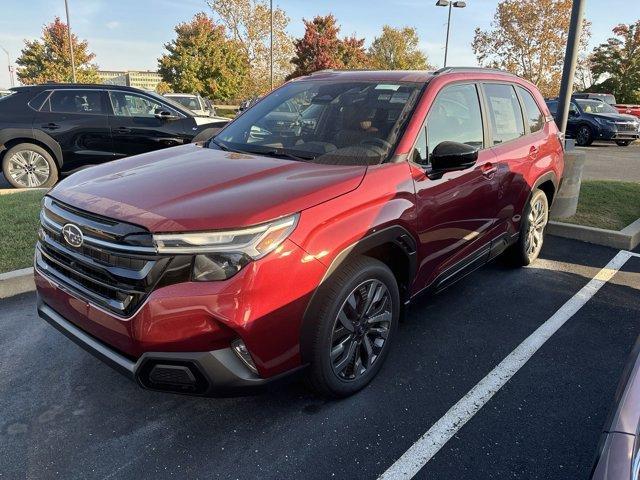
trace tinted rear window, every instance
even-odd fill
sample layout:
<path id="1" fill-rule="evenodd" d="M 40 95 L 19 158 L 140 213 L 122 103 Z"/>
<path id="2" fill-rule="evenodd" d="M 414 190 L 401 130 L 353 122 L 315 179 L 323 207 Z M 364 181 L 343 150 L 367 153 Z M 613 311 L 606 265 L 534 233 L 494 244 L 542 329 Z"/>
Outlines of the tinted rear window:
<path id="1" fill-rule="evenodd" d="M 42 107 L 41 111 L 48 111 L 58 113 L 98 114 L 103 113 L 101 97 L 101 92 L 97 90 L 58 90 L 53 92 L 47 101 Z"/>
<path id="2" fill-rule="evenodd" d="M 524 105 L 525 113 L 525 118 L 527 119 L 529 127 L 531 133 L 536 132 L 542 129 L 544 125 L 544 117 L 531 93 L 527 90 L 521 87 L 517 87 L 519 93 Z"/>
<path id="3" fill-rule="evenodd" d="M 486 93 L 489 106 L 489 111 L 493 134 L 493 141 L 494 145 L 500 144 L 523 136 L 525 131 L 521 108 L 515 90 L 511 85 L 503 84 L 485 84 L 484 88 Z"/>

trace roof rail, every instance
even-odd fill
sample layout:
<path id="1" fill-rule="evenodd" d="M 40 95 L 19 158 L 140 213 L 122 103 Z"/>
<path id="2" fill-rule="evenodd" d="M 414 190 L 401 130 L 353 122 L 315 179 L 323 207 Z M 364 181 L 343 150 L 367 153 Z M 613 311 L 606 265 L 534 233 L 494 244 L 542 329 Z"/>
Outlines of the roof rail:
<path id="1" fill-rule="evenodd" d="M 319 75 L 317 74 L 331 73 L 337 71 L 333 69 L 322 69 L 324 70 L 319 70 L 311 73 L 310 76 Z"/>
<path id="2" fill-rule="evenodd" d="M 434 75 L 438 75 L 446 73 L 472 72 L 488 72 L 497 73 L 514 76 L 518 76 L 514 74 L 505 70 L 495 68 L 475 67 L 443 67 L 433 72 Z"/>

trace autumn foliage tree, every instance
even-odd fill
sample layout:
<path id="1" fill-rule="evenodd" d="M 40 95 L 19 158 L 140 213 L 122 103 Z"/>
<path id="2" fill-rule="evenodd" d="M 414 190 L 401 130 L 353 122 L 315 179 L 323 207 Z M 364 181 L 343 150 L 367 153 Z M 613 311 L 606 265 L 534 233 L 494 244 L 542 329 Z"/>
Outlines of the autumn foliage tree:
<path id="1" fill-rule="evenodd" d="M 374 68 L 389 70 L 421 70 L 429 68 L 428 60 L 424 53 L 419 49 L 419 38 L 416 30 L 412 27 L 396 28 L 384 24 L 382 34 L 374 39 L 368 51 L 371 63 Z"/>
<path id="2" fill-rule="evenodd" d="M 569 28 L 572 0 L 503 0 L 499 3 L 489 30 L 476 29 L 472 46 L 479 63 L 484 66 L 504 69 L 523 77 L 536 84 L 545 97 L 558 95 Z M 589 25 L 586 21 L 580 41 L 582 51 L 586 49 L 589 36 Z"/>
<path id="3" fill-rule="evenodd" d="M 248 60 L 242 47 L 234 40 L 226 38 L 224 26 L 218 25 L 204 13 L 197 13 L 190 22 L 181 23 L 175 27 L 176 38 L 165 45 L 166 52 L 159 60 L 159 73 L 172 90 L 178 92 L 197 93 L 210 98 L 223 100 L 237 98 L 245 86 L 248 73 Z"/>
<path id="4" fill-rule="evenodd" d="M 604 43 L 595 48 L 590 60 L 592 72 L 596 79 L 600 77 L 607 77 L 604 81 L 594 86 L 593 90 L 604 90 L 608 93 L 613 93 L 618 101 L 624 103 L 640 103 L 640 19 L 634 23 L 629 25 L 620 24 L 613 29 L 614 37 L 610 38 Z"/>
<path id="5" fill-rule="evenodd" d="M 43 27 L 41 39 L 31 41 L 27 40 L 16 62 L 18 66 L 17 75 L 21 83 L 26 85 L 43 83 L 48 81 L 61 82 L 69 82 L 73 81 L 71 59 L 69 46 L 67 25 L 61 21 L 59 17 L 55 17 L 53 22 Z M 96 65 L 91 63 L 96 56 L 89 51 L 87 40 L 80 41 L 77 36 L 72 34 L 71 39 L 73 47 L 76 70 L 76 80 L 81 83 L 98 83 L 99 79 Z"/>
<path id="6" fill-rule="evenodd" d="M 243 50 L 248 60 L 250 71 L 250 75 L 243 96 L 249 96 L 262 95 L 270 89 L 270 69 L 271 63 L 270 46 L 271 17 L 269 3 L 265 0 L 209 0 L 208 4 L 212 10 L 216 19 L 226 27 L 230 37 L 237 42 Z M 277 85 L 283 82 L 292 69 L 290 61 L 294 51 L 292 38 L 287 34 L 286 30 L 290 20 L 284 11 L 279 8 L 273 8 L 273 54 L 274 84 Z"/>
<path id="7" fill-rule="evenodd" d="M 325 16 L 317 16 L 312 20 L 303 20 L 305 25 L 305 35 L 294 42 L 295 50 L 295 55 L 292 60 L 295 69 L 290 78 L 306 75 L 319 70 L 328 69 L 361 68 L 365 67 L 368 61 L 364 45 L 364 39 L 359 39 L 352 37 L 341 39 L 339 37 L 340 28 L 335 17 L 331 14 Z"/>

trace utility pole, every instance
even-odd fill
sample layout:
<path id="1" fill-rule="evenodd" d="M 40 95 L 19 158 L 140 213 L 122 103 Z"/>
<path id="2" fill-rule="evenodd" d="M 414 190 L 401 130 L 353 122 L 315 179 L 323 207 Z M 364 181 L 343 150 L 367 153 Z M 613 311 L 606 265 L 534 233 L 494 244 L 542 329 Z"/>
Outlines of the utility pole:
<path id="1" fill-rule="evenodd" d="M 10 87 L 14 87 L 15 86 L 13 74 L 13 70 L 11 62 L 10 54 L 9 54 L 8 50 L 1 46 L 0 47 L 5 53 L 7 57 L 8 67 L 10 86 Z"/>
<path id="2" fill-rule="evenodd" d="M 69 45 L 72 70 L 72 82 L 76 84 L 76 74 L 74 54 L 72 39 L 71 28 L 70 24 L 69 15 L 68 0 L 65 0 L 66 21 L 67 25 L 67 33 Z"/>
<path id="3" fill-rule="evenodd" d="M 573 90 L 576 66 L 580 43 L 580 39 L 582 31 L 585 0 L 573 0 L 572 9 L 562 76 L 560 91 L 558 101 L 558 107 L 555 121 L 561 131 L 566 132 L 570 103 Z"/>
<path id="4" fill-rule="evenodd" d="M 273 0 L 270 0 L 270 79 L 271 91 L 274 87 L 273 64 Z"/>

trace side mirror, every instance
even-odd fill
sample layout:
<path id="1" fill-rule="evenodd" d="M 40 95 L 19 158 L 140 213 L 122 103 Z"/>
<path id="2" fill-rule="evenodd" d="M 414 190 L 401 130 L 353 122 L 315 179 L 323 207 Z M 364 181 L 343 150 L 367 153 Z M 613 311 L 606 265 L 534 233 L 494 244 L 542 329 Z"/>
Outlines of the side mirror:
<path id="1" fill-rule="evenodd" d="M 443 173 L 454 171 L 463 170 L 474 166 L 478 158 L 478 148 L 465 144 L 456 142 L 444 141 L 437 145 L 434 149 L 431 155 L 431 166 L 430 177 L 433 176 L 441 177 Z"/>
<path id="2" fill-rule="evenodd" d="M 155 115 L 153 116 L 158 119 L 167 121 L 172 120 L 177 120 L 179 117 L 166 110 L 161 110 L 157 109 Z"/>
<path id="3" fill-rule="evenodd" d="M 580 116 L 579 112 L 574 110 L 570 110 L 569 112 L 569 116 L 572 117 L 578 117 Z"/>

